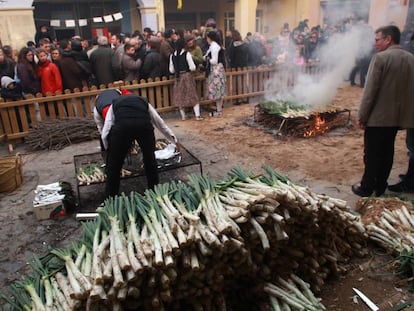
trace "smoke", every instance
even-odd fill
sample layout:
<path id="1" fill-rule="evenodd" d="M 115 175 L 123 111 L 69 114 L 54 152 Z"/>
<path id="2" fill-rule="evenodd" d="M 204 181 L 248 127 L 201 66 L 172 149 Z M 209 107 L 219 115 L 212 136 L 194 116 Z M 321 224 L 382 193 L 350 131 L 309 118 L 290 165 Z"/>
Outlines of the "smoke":
<path id="1" fill-rule="evenodd" d="M 337 89 L 349 75 L 351 70 L 355 64 L 356 60 L 370 54 L 373 47 L 374 34 L 372 29 L 366 25 L 361 24 L 353 27 L 348 31 L 344 33 L 337 33 L 329 37 L 328 42 L 321 44 L 319 51 L 319 63 L 318 65 L 321 70 L 319 74 L 312 75 L 303 73 L 298 67 L 297 69 L 298 73 L 292 87 L 288 81 L 278 74 L 269 82 L 265 98 L 269 101 L 287 101 L 298 106 L 304 106 L 309 110 L 316 110 L 331 104 L 335 96 Z"/>

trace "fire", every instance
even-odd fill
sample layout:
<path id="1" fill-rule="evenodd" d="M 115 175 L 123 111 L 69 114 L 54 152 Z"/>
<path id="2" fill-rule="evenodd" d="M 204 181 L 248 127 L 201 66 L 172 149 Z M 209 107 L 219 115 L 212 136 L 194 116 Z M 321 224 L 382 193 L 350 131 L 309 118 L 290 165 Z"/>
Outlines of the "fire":
<path id="1" fill-rule="evenodd" d="M 328 126 L 325 124 L 326 122 L 324 118 L 320 117 L 319 113 L 315 113 L 314 118 L 315 121 L 313 127 L 309 128 L 306 132 L 305 130 L 303 137 L 309 137 L 324 133 L 328 130 Z"/>

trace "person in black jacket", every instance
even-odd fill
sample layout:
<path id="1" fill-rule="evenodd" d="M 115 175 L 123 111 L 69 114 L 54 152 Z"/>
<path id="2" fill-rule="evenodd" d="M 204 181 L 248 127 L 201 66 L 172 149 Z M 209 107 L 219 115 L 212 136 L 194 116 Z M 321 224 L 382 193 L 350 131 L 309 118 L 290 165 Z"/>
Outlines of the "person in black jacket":
<path id="1" fill-rule="evenodd" d="M 244 41 L 243 40 L 239 31 L 233 29 L 232 34 L 232 42 L 228 48 L 227 47 L 227 52 L 228 60 L 232 69 L 243 68 L 249 66 L 249 44 Z M 239 82 L 234 84 L 235 91 L 235 95 L 241 92 Z M 236 99 L 234 103 L 236 106 L 248 100 L 244 99 Z M 242 84 L 245 85 L 245 78 L 246 77 L 242 76 Z"/>
<path id="2" fill-rule="evenodd" d="M 88 82 L 86 77 L 82 69 L 74 57 L 73 54 L 71 41 L 67 39 L 62 39 L 59 43 L 61 50 L 61 57 L 59 63 L 62 76 L 63 87 L 64 89 L 73 90 L 76 88 L 80 90 L 88 86 Z"/>
<path id="3" fill-rule="evenodd" d="M 244 41 L 243 41 L 239 31 L 233 29 L 232 34 L 232 41 L 229 47 L 227 47 L 227 53 L 231 68 L 241 68 L 246 67 L 248 66 L 249 56 L 249 49 L 248 44 Z"/>
<path id="4" fill-rule="evenodd" d="M 266 56 L 266 50 L 264 44 L 262 43 L 260 35 L 256 32 L 253 36 L 253 40 L 252 41 L 249 45 L 249 65 L 253 67 L 256 67 L 261 65 L 264 64 Z"/>
<path id="5" fill-rule="evenodd" d="M 71 48 L 72 46 L 71 54 L 81 69 L 82 71 L 82 75 L 81 80 L 88 81 L 88 86 L 91 86 L 93 83 L 93 79 L 91 78 L 92 72 L 92 68 L 87 54 L 85 50 L 83 49 L 81 40 L 77 39 L 72 39 L 71 42 Z"/>
<path id="6" fill-rule="evenodd" d="M 0 77 L 5 76 L 7 76 L 11 78 L 14 78 L 15 72 L 15 65 L 14 65 L 12 60 L 11 60 L 5 56 L 2 49 L 0 49 Z"/>
<path id="7" fill-rule="evenodd" d="M 160 50 L 160 40 L 156 37 L 151 37 L 148 42 L 149 49 L 146 54 L 144 61 L 141 68 L 141 79 L 149 79 L 155 80 L 155 78 L 160 78 L 161 76 Z"/>
<path id="8" fill-rule="evenodd" d="M 406 145 L 408 150 L 409 160 L 407 171 L 405 174 L 400 174 L 399 176 L 401 180 L 398 183 L 388 186 L 388 189 L 393 192 L 410 192 L 410 193 L 414 192 L 414 128 L 407 128 L 406 131 Z M 410 45 L 403 47 L 408 51 L 414 55 L 414 34 L 412 34 L 411 37 Z"/>

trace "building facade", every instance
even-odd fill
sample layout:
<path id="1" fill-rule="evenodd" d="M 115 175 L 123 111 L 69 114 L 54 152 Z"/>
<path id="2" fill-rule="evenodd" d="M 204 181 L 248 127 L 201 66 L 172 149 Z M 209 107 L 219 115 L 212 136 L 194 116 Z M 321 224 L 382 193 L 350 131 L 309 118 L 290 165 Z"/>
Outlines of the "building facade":
<path id="1" fill-rule="evenodd" d="M 34 14 L 34 9 L 32 6 L 33 0 L 2 0 L 0 3 L 0 43 L 3 45 L 10 45 L 15 48 L 19 48 L 25 45 L 28 40 L 33 40 L 35 31 Z"/>

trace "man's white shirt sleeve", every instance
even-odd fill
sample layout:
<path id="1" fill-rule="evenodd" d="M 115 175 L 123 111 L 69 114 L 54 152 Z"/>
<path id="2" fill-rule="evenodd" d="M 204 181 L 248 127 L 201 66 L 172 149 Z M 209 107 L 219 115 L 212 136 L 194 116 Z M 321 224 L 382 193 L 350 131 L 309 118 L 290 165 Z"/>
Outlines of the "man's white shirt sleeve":
<path id="1" fill-rule="evenodd" d="M 102 130 L 104 123 L 104 121 L 102 117 L 98 112 L 96 108 L 97 107 L 94 107 L 93 112 L 94 121 L 95 121 L 98 131 L 101 135 L 102 132 Z"/>
<path id="2" fill-rule="evenodd" d="M 102 129 L 101 137 L 103 144 L 106 150 L 108 147 L 108 136 L 112 126 L 113 125 L 115 121 L 115 117 L 113 111 L 112 106 L 112 104 L 108 110 L 105 120 L 104 125 Z"/>
<path id="3" fill-rule="evenodd" d="M 176 137 L 172 131 L 163 120 L 158 113 L 154 107 L 150 104 L 148 104 L 149 106 L 149 112 L 152 124 L 171 142 L 177 143 L 178 141 Z"/>

